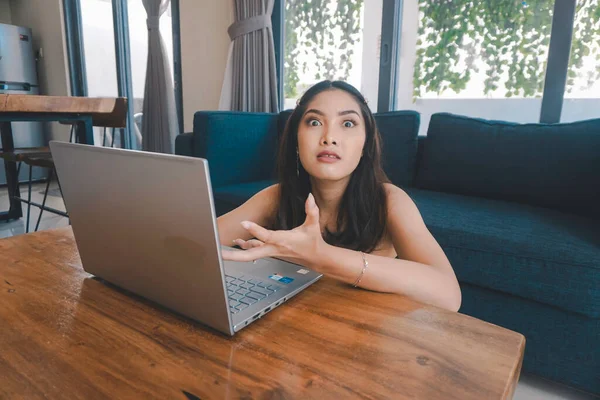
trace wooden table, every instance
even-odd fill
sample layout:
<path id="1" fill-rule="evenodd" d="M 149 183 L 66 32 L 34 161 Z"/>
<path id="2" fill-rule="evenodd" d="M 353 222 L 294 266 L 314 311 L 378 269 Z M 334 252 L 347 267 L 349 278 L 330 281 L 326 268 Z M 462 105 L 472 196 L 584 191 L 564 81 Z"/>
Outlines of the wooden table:
<path id="1" fill-rule="evenodd" d="M 127 116 L 127 102 L 125 98 L 98 98 L 4 94 L 0 94 L 0 133 L 2 141 L 2 151 L 7 152 L 14 150 L 14 143 L 11 122 L 22 121 L 60 121 L 75 124 L 78 143 L 93 144 L 93 126 L 114 127 L 125 127 Z M 15 162 L 5 161 L 5 167 L 10 205 L 8 212 L 0 212 L 0 221 L 20 218 L 22 215 L 21 202 L 14 199 L 20 197 L 16 164 Z"/>
<path id="2" fill-rule="evenodd" d="M 325 278 L 285 304 L 230 338 L 100 282 L 83 271 L 70 227 L 0 240 L 0 398 L 156 398 L 160 399 L 291 398 L 337 399 L 342 398 L 491 399 L 511 398 L 519 377 L 525 343 L 523 335 L 466 316 L 423 305 L 400 296 L 368 292 Z"/>

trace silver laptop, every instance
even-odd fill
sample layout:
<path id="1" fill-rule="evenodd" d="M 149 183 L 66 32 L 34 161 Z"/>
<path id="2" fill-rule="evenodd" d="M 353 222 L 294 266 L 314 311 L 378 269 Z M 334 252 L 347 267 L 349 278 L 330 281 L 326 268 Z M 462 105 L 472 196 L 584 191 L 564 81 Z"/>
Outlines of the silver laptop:
<path id="1" fill-rule="evenodd" d="M 295 264 L 272 258 L 259 259 L 254 263 L 222 261 L 208 166 L 205 159 L 90 146 L 53 141 L 50 145 L 84 270 L 109 282 L 148 299 L 229 335 L 233 334 L 289 299 L 319 279 L 321 275 Z"/>

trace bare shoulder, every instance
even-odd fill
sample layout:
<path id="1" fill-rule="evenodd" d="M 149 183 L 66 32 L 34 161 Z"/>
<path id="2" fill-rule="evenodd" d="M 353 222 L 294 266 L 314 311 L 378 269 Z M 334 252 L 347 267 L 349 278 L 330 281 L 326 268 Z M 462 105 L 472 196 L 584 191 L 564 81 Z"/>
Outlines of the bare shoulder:
<path id="1" fill-rule="evenodd" d="M 274 213 L 276 211 L 279 199 L 280 188 L 280 184 L 274 184 L 264 189 L 257 193 L 239 208 L 246 209 L 246 212 L 250 212 L 258 223 L 267 224 L 268 220 Z"/>
<path id="2" fill-rule="evenodd" d="M 414 205 L 414 203 L 408 194 L 402 189 L 390 183 L 385 183 L 384 186 L 386 193 L 386 197 L 388 205 L 388 210 L 403 205 Z"/>
<path id="3" fill-rule="evenodd" d="M 280 184 L 274 184 L 260 191 L 253 196 L 249 201 L 254 199 L 256 201 L 265 202 L 265 205 L 272 206 L 276 206 L 279 199 L 280 189 Z"/>
<path id="4" fill-rule="evenodd" d="M 422 225 L 422 217 L 416 205 L 410 196 L 402 189 L 390 183 L 386 183 L 384 186 L 386 190 L 387 197 L 388 223 L 393 223 L 405 225 L 407 224 L 415 224 Z"/>
<path id="5" fill-rule="evenodd" d="M 452 273 L 452 268 L 442 249 L 433 236 L 427 227 L 422 216 L 415 203 L 405 191 L 391 184 L 385 184 L 388 204 L 387 229 L 393 243 L 398 257 L 405 260 L 409 260 L 432 266 L 438 266 L 443 269 Z"/>
<path id="6" fill-rule="evenodd" d="M 275 200 L 278 198 L 279 194 L 280 185 L 277 183 L 263 189 L 254 195 L 253 197 L 258 197 L 264 200 Z"/>

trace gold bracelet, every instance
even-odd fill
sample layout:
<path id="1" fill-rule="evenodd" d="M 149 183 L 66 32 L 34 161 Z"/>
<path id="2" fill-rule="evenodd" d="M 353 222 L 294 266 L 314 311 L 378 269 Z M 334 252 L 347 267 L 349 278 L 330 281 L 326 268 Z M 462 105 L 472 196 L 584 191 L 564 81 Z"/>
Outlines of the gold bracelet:
<path id="1" fill-rule="evenodd" d="M 353 285 L 355 287 L 357 287 L 361 280 L 365 272 L 368 267 L 368 262 L 366 258 L 366 255 L 362 252 L 360 252 L 362 256 L 363 262 L 363 267 L 361 271 L 361 272 Z"/>

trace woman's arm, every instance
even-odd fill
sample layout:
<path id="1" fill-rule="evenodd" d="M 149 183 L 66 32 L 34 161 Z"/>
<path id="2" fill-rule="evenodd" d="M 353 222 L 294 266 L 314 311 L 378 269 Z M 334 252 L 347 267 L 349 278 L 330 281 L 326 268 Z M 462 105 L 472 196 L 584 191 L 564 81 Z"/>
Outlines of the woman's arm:
<path id="1" fill-rule="evenodd" d="M 453 270 L 443 251 L 426 227 L 420 214 L 414 203 L 404 191 L 392 185 L 385 185 L 388 192 L 388 229 L 399 259 L 367 254 L 368 267 L 361 279 L 359 286 L 370 290 L 403 294 L 425 303 L 456 311 L 461 307 L 461 292 Z M 318 256 L 309 267 L 350 284 L 354 283 L 362 271 L 363 263 L 361 253 L 325 244 L 321 249 Z"/>
<path id="2" fill-rule="evenodd" d="M 392 238 L 398 256 L 405 259 L 394 259 L 387 257 L 366 254 L 369 265 L 361 279 L 359 286 L 370 290 L 403 294 L 425 303 L 456 311 L 460 308 L 461 298 L 460 289 L 452 268 L 444 253 L 427 229 L 414 203 L 402 190 L 392 185 L 385 185 L 388 192 L 388 230 Z M 243 252 L 223 252 L 225 259 L 239 261 L 249 261 L 265 257 L 277 257 L 287 259 L 353 285 L 363 269 L 363 261 L 360 252 L 341 248 L 327 244 L 322 237 L 319 225 L 319 210 L 310 194 L 306 204 L 307 217 L 304 224 L 290 231 L 272 231 L 247 221 L 242 222 L 245 232 L 245 237 L 255 237 L 263 242 L 256 246 L 242 246 L 249 249 Z"/>
<path id="3" fill-rule="evenodd" d="M 238 239 L 249 240 L 252 236 L 249 232 L 242 227 L 240 223 L 243 221 L 251 221 L 262 226 L 268 226 L 276 210 L 279 192 L 277 184 L 268 187 L 259 192 L 239 207 L 217 218 L 217 222 L 220 241 L 221 245 L 234 246 L 233 240 Z"/>
<path id="4" fill-rule="evenodd" d="M 439 266 L 433 266 L 412 261 L 367 254 L 368 267 L 358 285 L 362 288 L 382 292 L 396 293 L 406 295 L 416 300 L 453 311 L 458 311 L 461 303 L 461 292 L 455 277 L 440 270 Z M 314 265 L 307 265 L 307 267 L 350 284 L 354 283 L 362 271 L 363 263 L 360 252 L 327 245 L 321 257 Z"/>

